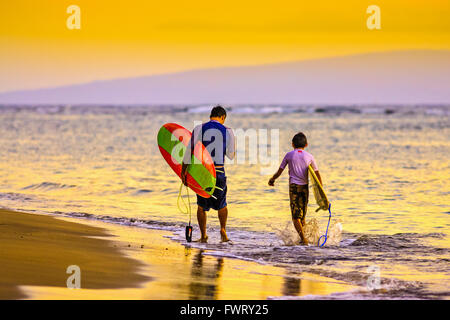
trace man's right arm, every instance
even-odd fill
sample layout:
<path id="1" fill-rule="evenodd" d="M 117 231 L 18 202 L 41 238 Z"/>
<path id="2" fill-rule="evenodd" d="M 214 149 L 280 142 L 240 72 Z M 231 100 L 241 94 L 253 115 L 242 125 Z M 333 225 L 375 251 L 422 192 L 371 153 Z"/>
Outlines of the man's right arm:
<path id="1" fill-rule="evenodd" d="M 187 169 L 189 165 L 190 164 L 185 164 L 183 161 L 182 166 L 181 175 L 181 179 L 184 185 L 187 186 Z"/>
<path id="2" fill-rule="evenodd" d="M 194 150 L 194 144 L 195 140 L 194 133 L 193 133 L 189 142 L 187 146 L 186 145 L 186 150 L 182 161 L 181 172 L 181 179 L 184 185 L 187 186 L 187 170 L 191 161 L 193 152 Z M 192 131 L 195 132 L 195 129 Z"/>
<path id="3" fill-rule="evenodd" d="M 191 140 L 186 148 L 186 150 L 183 159 L 181 169 L 181 179 L 184 185 L 187 186 L 187 170 L 191 161 L 193 150 L 192 146 L 191 148 L 192 143 L 190 142 L 193 142 L 191 137 Z"/>

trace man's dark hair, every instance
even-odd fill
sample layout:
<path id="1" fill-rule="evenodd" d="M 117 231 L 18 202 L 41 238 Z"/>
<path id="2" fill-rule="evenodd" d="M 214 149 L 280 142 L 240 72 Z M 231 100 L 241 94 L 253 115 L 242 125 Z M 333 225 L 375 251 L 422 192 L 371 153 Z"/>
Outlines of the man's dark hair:
<path id="1" fill-rule="evenodd" d="M 292 142 L 295 148 L 303 148 L 305 147 L 307 143 L 307 139 L 305 135 L 301 132 L 299 132 L 293 137 Z"/>
<path id="2" fill-rule="evenodd" d="M 225 109 L 220 105 L 216 105 L 211 111 L 210 118 L 215 117 L 219 117 L 225 116 L 225 118 L 227 114 Z"/>

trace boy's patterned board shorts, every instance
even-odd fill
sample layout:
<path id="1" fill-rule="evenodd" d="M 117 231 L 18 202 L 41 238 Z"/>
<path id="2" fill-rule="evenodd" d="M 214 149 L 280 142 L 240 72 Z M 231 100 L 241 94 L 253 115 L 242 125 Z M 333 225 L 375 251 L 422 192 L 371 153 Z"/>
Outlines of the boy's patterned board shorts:
<path id="1" fill-rule="evenodd" d="M 307 207 L 309 195 L 309 190 L 308 185 L 304 185 L 290 184 L 289 187 L 290 204 L 292 219 L 297 219 L 304 220 L 306 216 Z"/>

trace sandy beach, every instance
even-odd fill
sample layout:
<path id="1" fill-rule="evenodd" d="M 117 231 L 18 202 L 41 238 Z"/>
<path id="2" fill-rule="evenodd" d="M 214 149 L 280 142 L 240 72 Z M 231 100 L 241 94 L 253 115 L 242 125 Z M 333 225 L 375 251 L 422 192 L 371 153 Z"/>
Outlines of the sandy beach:
<path id="1" fill-rule="evenodd" d="M 1 210 L 0 215 L 1 240 L 0 259 L 1 270 L 0 291 L 0 299 L 265 299 L 280 296 L 302 296 L 311 294 L 320 295 L 352 290 L 354 287 L 338 281 L 309 274 L 287 274 L 286 269 L 236 259 L 218 258 L 210 255 L 205 251 L 187 247 L 166 238 L 169 232 L 117 225 L 96 221 L 58 217 Z M 66 270 L 69 265 L 78 265 L 81 270 L 81 289 L 68 289 L 66 283 L 68 276 Z"/>
<path id="2" fill-rule="evenodd" d="M 123 255 L 113 241 L 107 239 L 111 237 L 104 229 L 87 225 L 65 221 L 48 216 L 23 213 L 4 210 L 0 210 L 0 237 L 2 245 L 0 249 L 0 262 L 1 268 L 0 299 L 10 299 L 29 298 L 30 296 L 21 290 L 21 286 L 34 286 L 63 287 L 67 290 L 66 281 L 70 275 L 65 272 L 70 265 L 78 265 L 82 271 L 81 284 L 83 288 L 92 289 L 98 289 L 136 287 L 142 282 L 150 280 L 150 277 L 137 273 L 144 264 Z"/>

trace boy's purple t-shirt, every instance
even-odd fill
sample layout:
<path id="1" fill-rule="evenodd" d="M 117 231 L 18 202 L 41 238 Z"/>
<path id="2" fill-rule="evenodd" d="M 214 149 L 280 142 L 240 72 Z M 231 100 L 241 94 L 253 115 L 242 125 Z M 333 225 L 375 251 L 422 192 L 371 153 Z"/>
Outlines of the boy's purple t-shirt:
<path id="1" fill-rule="evenodd" d="M 289 183 L 291 184 L 304 185 L 308 184 L 308 166 L 311 164 L 314 171 L 318 171 L 318 167 L 312 155 L 306 151 L 301 149 L 295 149 L 292 151 L 287 153 L 284 158 L 280 166 L 281 169 L 284 169 L 288 164 L 289 168 Z"/>

